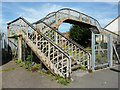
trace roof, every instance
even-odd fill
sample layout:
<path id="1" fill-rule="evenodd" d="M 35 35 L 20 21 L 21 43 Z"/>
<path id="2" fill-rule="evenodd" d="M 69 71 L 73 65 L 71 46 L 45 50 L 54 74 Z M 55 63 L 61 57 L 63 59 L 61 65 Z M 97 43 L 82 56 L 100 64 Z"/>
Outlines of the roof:
<path id="1" fill-rule="evenodd" d="M 104 29 L 112 23 L 117 19 L 120 17 L 119 15 L 118 17 L 113 20 L 108 24 L 104 27 Z"/>

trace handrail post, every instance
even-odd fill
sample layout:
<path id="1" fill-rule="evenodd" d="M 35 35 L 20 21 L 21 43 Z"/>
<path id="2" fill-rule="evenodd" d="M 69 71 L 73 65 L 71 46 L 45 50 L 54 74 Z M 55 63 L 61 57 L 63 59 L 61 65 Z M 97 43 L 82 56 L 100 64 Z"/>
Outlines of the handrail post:
<path id="1" fill-rule="evenodd" d="M 48 43 L 48 68 L 50 65 L 50 43 Z"/>
<path id="2" fill-rule="evenodd" d="M 21 34 L 18 38 L 18 60 L 22 60 L 22 37 Z"/>
<path id="3" fill-rule="evenodd" d="M 57 29 L 57 16 L 55 12 L 55 26 Z"/>
<path id="4" fill-rule="evenodd" d="M 96 27 L 96 20 L 94 20 L 94 24 Z"/>
<path id="5" fill-rule="evenodd" d="M 90 17 L 88 15 L 88 24 L 90 24 Z"/>
<path id="6" fill-rule="evenodd" d="M 67 59 L 67 76 L 66 76 L 68 79 L 69 75 L 69 59 Z"/>
<path id="7" fill-rule="evenodd" d="M 35 31 L 36 35 L 36 52 L 38 48 L 38 35 L 37 31 Z M 36 27 L 37 29 L 37 25 L 36 23 Z"/>
<path id="8" fill-rule="evenodd" d="M 26 23 L 26 28 L 27 40 L 28 42 L 28 25 Z"/>
<path id="9" fill-rule="evenodd" d="M 80 12 L 80 21 L 82 21 L 82 14 Z"/>
<path id="10" fill-rule="evenodd" d="M 90 68 L 90 61 L 89 63 L 90 58 L 88 54 L 87 59 L 87 64 L 89 70 Z"/>
<path id="11" fill-rule="evenodd" d="M 70 19 L 70 8 L 68 11 L 68 19 Z"/>

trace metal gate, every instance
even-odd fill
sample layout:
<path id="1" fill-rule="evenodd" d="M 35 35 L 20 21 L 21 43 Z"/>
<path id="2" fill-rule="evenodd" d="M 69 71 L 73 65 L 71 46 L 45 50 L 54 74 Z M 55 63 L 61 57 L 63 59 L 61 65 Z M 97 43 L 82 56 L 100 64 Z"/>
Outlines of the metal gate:
<path id="1" fill-rule="evenodd" d="M 104 68 L 112 65 L 112 51 L 113 53 L 112 46 L 112 38 L 110 34 L 96 34 L 92 32 L 92 69 L 95 70 Z"/>

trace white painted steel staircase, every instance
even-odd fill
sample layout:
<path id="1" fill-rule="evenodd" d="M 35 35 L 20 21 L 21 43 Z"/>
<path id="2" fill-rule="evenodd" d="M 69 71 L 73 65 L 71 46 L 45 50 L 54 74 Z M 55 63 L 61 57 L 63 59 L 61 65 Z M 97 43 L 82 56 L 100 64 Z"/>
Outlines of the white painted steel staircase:
<path id="1" fill-rule="evenodd" d="M 38 57 L 44 64 L 53 74 L 58 75 L 65 77 L 70 77 L 71 70 L 73 70 L 81 67 L 79 66 L 81 65 L 88 69 L 90 68 L 90 63 L 91 57 L 90 53 L 85 50 L 84 49 L 84 48 L 75 42 L 64 36 L 57 30 L 59 26 L 63 21 L 68 20 L 72 20 L 88 24 L 97 28 L 100 33 L 101 28 L 99 24 L 96 20 L 91 17 L 77 11 L 69 9 L 61 9 L 61 10 L 49 14 L 44 18 L 38 21 L 33 24 L 30 24 L 28 21 L 21 17 L 9 23 L 8 24 L 8 38 L 13 37 L 16 35 L 21 36 L 25 41 Z"/>

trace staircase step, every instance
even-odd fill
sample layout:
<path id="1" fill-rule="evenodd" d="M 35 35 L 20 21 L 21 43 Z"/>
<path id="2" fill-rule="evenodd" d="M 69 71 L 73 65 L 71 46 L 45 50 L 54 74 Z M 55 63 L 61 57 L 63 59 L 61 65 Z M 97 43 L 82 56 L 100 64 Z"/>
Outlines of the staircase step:
<path id="1" fill-rule="evenodd" d="M 75 70 L 80 68 L 80 65 L 75 65 L 71 67 L 71 70 Z"/>

